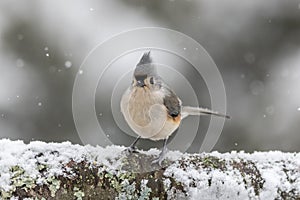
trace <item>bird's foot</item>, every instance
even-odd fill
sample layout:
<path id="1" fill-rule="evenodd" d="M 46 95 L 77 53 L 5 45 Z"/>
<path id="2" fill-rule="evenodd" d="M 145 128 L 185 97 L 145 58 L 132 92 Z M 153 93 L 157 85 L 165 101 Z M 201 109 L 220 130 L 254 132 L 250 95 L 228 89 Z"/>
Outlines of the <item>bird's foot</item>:
<path id="1" fill-rule="evenodd" d="M 130 146 L 126 148 L 125 151 L 131 154 L 132 153 L 138 153 L 137 149 L 138 148 L 134 146 Z"/>
<path id="2" fill-rule="evenodd" d="M 162 163 L 164 159 L 163 157 L 159 156 L 159 157 L 153 160 L 152 163 L 153 164 L 158 164 L 161 168 L 162 164 Z"/>
<path id="3" fill-rule="evenodd" d="M 159 156 L 151 162 L 153 163 L 151 164 L 158 164 L 161 168 L 162 166 L 162 162 L 164 161 L 165 157 L 166 154 L 168 150 L 166 149 L 167 148 L 163 149 Z"/>
<path id="4" fill-rule="evenodd" d="M 138 141 L 141 137 L 142 136 L 138 136 L 134 141 L 125 151 L 131 154 L 132 153 L 138 153 L 136 146 L 135 146 Z"/>

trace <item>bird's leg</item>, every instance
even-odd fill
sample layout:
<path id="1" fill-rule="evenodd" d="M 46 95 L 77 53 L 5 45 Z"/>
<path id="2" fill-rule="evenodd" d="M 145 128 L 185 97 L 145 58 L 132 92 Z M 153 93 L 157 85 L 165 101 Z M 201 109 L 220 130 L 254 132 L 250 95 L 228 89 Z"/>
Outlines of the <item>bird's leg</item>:
<path id="1" fill-rule="evenodd" d="M 151 163 L 155 164 L 153 163 L 158 163 L 158 164 L 160 167 L 163 160 L 164 160 L 166 152 L 168 151 L 167 146 L 167 142 L 168 138 L 164 139 L 164 142 L 162 150 L 160 154 L 158 155 L 160 156 Z"/>
<path id="2" fill-rule="evenodd" d="M 127 150 L 129 153 L 133 153 L 138 152 L 136 150 L 137 148 L 135 146 L 138 141 L 141 137 L 142 136 L 138 136 L 134 141 L 127 149 Z"/>

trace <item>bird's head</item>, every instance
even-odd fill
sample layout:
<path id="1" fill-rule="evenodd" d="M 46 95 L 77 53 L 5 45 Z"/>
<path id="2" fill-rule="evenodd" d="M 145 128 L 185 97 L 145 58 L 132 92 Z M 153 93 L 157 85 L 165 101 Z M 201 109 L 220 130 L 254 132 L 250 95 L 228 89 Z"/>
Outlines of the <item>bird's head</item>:
<path id="1" fill-rule="evenodd" d="M 149 51 L 145 53 L 144 53 L 136 67 L 134 71 L 133 78 L 132 86 L 134 87 L 143 88 L 155 89 L 155 88 L 159 87 L 160 83 L 161 82 L 159 77 L 157 75 L 156 69 L 153 63 L 152 64 L 152 59 L 150 55 L 150 51 Z"/>

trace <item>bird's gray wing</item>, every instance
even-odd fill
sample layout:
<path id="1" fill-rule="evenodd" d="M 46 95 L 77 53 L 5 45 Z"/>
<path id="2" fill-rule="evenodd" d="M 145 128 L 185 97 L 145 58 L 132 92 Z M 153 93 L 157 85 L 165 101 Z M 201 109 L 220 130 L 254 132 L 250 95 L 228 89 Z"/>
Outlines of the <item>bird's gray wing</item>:
<path id="1" fill-rule="evenodd" d="M 181 102 L 180 100 L 174 92 L 168 88 L 165 88 L 167 91 L 165 96 L 163 100 L 163 102 L 167 109 L 168 115 L 172 117 L 173 118 L 175 118 L 180 115 L 181 111 Z"/>

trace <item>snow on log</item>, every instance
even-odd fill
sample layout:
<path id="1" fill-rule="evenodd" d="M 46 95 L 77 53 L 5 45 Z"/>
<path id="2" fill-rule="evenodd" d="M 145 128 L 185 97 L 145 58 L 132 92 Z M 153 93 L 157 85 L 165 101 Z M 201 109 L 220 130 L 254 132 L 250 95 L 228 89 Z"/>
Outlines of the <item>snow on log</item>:
<path id="1" fill-rule="evenodd" d="M 0 143 L 0 191 L 1 199 L 138 199 L 242 199 L 273 199 L 300 199 L 300 153 L 285 153 L 277 151 L 267 152 L 257 152 L 250 154 L 242 152 L 234 152 L 222 154 L 217 152 L 198 154 L 184 154 L 172 151 L 168 152 L 163 168 L 150 163 L 159 154 L 158 150 L 152 149 L 148 151 L 139 151 L 139 153 L 129 154 L 125 151 L 125 147 L 116 146 L 100 147 L 74 145 L 68 142 L 57 143 L 32 142 L 26 145 L 21 141 L 13 141 L 2 139 Z"/>

